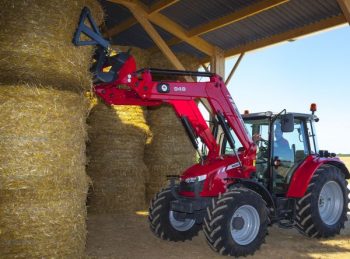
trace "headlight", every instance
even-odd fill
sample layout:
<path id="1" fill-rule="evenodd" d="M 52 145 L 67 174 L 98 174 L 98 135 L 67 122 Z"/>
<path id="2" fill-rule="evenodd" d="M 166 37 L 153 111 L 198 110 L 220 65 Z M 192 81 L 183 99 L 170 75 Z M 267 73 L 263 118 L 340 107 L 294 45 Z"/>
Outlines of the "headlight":
<path id="1" fill-rule="evenodd" d="M 190 183 L 204 181 L 207 177 L 207 175 L 199 175 L 201 176 L 187 178 L 184 180 L 186 183 Z"/>

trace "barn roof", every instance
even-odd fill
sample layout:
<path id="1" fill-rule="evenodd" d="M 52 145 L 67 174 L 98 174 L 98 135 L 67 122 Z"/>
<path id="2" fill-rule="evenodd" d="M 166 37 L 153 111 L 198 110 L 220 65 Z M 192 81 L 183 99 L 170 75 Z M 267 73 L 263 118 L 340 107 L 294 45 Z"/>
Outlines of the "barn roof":
<path id="1" fill-rule="evenodd" d="M 249 51 L 285 41 L 291 41 L 298 37 L 343 24 L 347 22 L 347 15 L 346 11 L 350 4 L 348 0 L 138 0 L 100 0 L 106 12 L 106 33 L 112 40 L 113 44 L 136 46 L 142 48 L 152 48 L 156 46 L 154 42 L 135 17 L 140 16 L 148 19 L 159 34 L 173 51 L 194 54 L 204 59 L 210 57 L 214 50 L 220 49 L 226 57 Z"/>

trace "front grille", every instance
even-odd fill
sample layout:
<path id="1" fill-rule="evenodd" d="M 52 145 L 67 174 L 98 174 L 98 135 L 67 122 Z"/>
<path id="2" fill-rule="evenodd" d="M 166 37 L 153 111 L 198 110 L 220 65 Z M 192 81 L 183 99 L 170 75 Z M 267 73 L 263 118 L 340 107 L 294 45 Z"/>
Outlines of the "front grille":
<path id="1" fill-rule="evenodd" d="M 182 192 L 182 191 L 185 192 L 195 192 L 195 185 L 198 185 L 198 189 L 200 193 L 201 192 L 203 188 L 204 182 L 205 181 L 198 182 L 194 182 L 188 183 L 184 181 L 182 181 L 181 180 L 180 185 L 179 191 Z"/>

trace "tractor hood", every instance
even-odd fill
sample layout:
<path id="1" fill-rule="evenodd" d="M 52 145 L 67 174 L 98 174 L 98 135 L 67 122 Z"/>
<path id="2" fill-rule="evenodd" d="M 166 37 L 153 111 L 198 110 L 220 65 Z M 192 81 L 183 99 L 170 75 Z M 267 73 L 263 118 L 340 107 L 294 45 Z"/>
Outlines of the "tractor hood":
<path id="1" fill-rule="evenodd" d="M 186 170 L 180 178 L 183 183 L 189 184 L 197 182 L 203 182 L 203 187 L 201 196 L 211 196 L 215 192 L 224 192 L 227 180 L 226 179 L 230 177 L 239 178 L 244 178 L 243 172 L 237 157 L 229 156 L 224 156 L 224 157 L 210 161 L 210 163 L 196 164 Z M 216 189 L 219 188 L 220 190 Z"/>

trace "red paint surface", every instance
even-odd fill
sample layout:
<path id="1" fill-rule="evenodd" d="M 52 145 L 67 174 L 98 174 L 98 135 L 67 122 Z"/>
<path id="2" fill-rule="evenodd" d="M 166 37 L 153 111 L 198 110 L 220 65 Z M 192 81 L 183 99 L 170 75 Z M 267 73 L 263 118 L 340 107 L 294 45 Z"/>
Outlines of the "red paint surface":
<path id="1" fill-rule="evenodd" d="M 147 70 L 139 73 L 135 73 L 136 65 L 133 57 L 131 56 L 120 70 L 117 78 L 114 82 L 95 85 L 94 89 L 95 93 L 103 99 L 107 104 L 114 105 L 129 105 L 156 106 L 165 103 L 172 105 L 178 117 L 185 116 L 187 117 L 196 134 L 205 143 L 209 150 L 207 160 L 202 164 L 196 164 L 185 171 L 181 179 L 206 174 L 207 176 L 201 196 L 216 196 L 220 193 L 224 192 L 229 181 L 224 179 L 231 177 L 242 178 L 249 178 L 251 173 L 256 170 L 253 165 L 256 155 L 256 147 L 251 138 L 248 134 L 245 129 L 244 123 L 236 106 L 221 77 L 215 75 L 211 76 L 209 82 L 190 82 L 166 81 L 158 82 L 152 80 L 152 74 Z M 242 144 L 244 149 L 239 153 L 240 159 L 242 166 L 226 171 L 227 166 L 238 162 L 236 156 L 220 156 L 220 148 L 198 108 L 195 101 L 200 98 L 206 98 L 212 109 L 213 114 L 222 113 Z M 165 83 L 169 85 L 170 89 L 170 93 L 159 93 L 156 86 L 160 83 Z M 181 193 L 190 197 L 194 193 Z"/>

